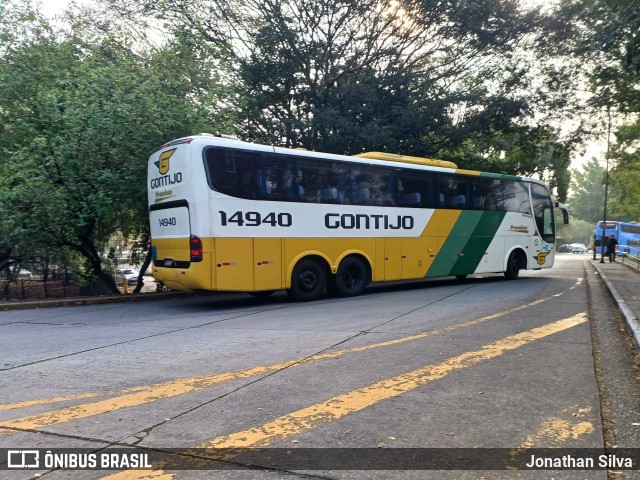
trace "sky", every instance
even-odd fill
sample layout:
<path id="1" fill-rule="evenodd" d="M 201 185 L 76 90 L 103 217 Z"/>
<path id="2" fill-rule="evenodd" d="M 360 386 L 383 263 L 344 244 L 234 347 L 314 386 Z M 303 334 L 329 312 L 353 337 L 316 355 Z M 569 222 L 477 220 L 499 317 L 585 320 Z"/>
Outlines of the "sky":
<path id="1" fill-rule="evenodd" d="M 72 0 L 40 0 L 39 2 L 41 6 L 41 11 L 46 17 L 52 18 L 56 15 L 60 13 L 70 4 Z M 75 4 L 76 3 L 80 5 L 87 3 L 92 3 L 94 0 L 75 0 Z"/>

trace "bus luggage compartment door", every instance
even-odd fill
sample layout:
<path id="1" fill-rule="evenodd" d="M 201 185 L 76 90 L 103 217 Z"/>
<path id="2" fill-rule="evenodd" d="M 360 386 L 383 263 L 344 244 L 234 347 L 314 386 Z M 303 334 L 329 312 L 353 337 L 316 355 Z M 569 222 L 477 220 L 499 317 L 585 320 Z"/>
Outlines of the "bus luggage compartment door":
<path id="1" fill-rule="evenodd" d="M 385 240 L 384 253 L 385 251 L 384 276 L 384 281 L 397 280 L 402 279 L 402 264 L 401 260 L 402 242 L 402 238 L 390 238 L 388 237 L 383 240 Z"/>
<path id="2" fill-rule="evenodd" d="M 254 288 L 256 291 L 263 290 L 276 290 L 284 288 L 282 270 L 282 239 L 278 238 L 254 238 L 254 260 L 253 264 L 254 270 Z"/>
<path id="3" fill-rule="evenodd" d="M 229 291 L 252 291 L 254 282 L 253 275 L 254 271 L 253 266 L 253 238 L 216 238 L 214 247 L 215 257 L 214 267 L 215 273 L 215 286 L 216 290 Z"/>

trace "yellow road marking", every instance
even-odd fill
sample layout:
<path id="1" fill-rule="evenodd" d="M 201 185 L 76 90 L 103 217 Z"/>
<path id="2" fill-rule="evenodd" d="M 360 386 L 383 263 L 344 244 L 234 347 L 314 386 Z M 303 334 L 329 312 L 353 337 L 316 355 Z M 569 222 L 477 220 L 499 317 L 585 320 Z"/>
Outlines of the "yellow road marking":
<path id="1" fill-rule="evenodd" d="M 0 422 L 0 437 L 10 435 L 24 429 L 35 429 L 81 419 L 122 409 L 141 405 L 162 399 L 171 398 L 218 385 L 227 382 L 262 375 L 284 369 L 330 359 L 334 359 L 347 354 L 351 354 L 384 347 L 392 346 L 450 332 L 462 328 L 469 327 L 543 303 L 550 298 L 561 296 L 563 291 L 545 299 L 540 299 L 530 303 L 470 321 L 435 330 L 388 341 L 327 353 L 287 361 L 243 370 L 178 380 L 123 390 L 121 395 L 93 402 Z M 60 401 L 71 397 L 58 397 L 47 401 Z M 4 405 L 6 410 L 11 405 L 25 406 L 28 402 L 17 404 Z M 47 402 L 33 401 L 32 406 Z M 85 394 L 75 398 L 84 398 L 93 394 Z M 578 287 L 579 282 L 568 290 Z"/>
<path id="2" fill-rule="evenodd" d="M 46 399 L 38 400 L 34 400 L 19 402 L 8 404 L 0 405 L 0 411 L 21 408 L 60 402 L 66 401 L 77 400 L 88 398 L 93 398 L 98 396 L 105 395 L 100 393 L 87 393 L 83 394 L 78 394 L 66 396 L 57 397 Z"/>
<path id="3" fill-rule="evenodd" d="M 526 437 L 519 448 L 523 449 L 532 448 L 539 444 L 541 439 L 548 439 L 545 443 L 545 447 L 549 446 L 549 440 L 552 442 L 552 446 L 556 446 L 570 439 L 577 439 L 583 435 L 590 433 L 594 431 L 592 422 L 571 422 L 558 417 L 552 417 L 544 422 L 537 432 L 530 436 Z M 576 419 L 583 417 L 591 411 L 591 407 L 578 408 L 573 412 L 574 408 L 570 407 L 562 410 L 562 413 L 570 415 Z"/>
<path id="4" fill-rule="evenodd" d="M 552 448 L 559 447 L 568 440 L 575 440 L 594 431 L 593 423 L 587 421 L 573 422 L 557 417 L 549 417 L 540 427 L 535 433 L 526 437 L 519 446 L 510 452 L 510 456 L 514 464 L 517 464 L 517 458 L 521 455 L 525 453 L 527 449 L 538 447 Z M 591 407 L 579 408 L 576 413 L 572 414 L 576 419 L 583 416 L 591 410 Z M 507 470 L 516 470 L 520 468 L 511 465 L 507 465 Z M 568 408 L 561 412 L 566 413 L 572 409 Z"/>
<path id="5" fill-rule="evenodd" d="M 194 448 L 236 448 L 241 449 L 251 447 L 264 447 L 278 440 L 314 429 L 352 413 L 360 411 L 377 403 L 403 394 L 432 382 L 443 378 L 451 373 L 500 356 L 507 352 L 586 322 L 586 313 L 581 313 L 572 317 L 554 322 L 525 332 L 513 335 L 484 346 L 476 351 L 464 353 L 440 363 L 423 367 L 332 398 L 322 402 L 279 417 L 272 421 L 257 427 L 215 438 Z M 167 474 L 161 470 L 152 471 L 130 470 L 103 477 L 104 480 L 127 480 L 152 478 L 165 480 L 173 478 L 172 474 Z M 228 459 L 234 458 L 231 453 Z"/>
<path id="6" fill-rule="evenodd" d="M 326 401 L 284 416 L 261 426 L 216 439 L 206 443 L 202 447 L 221 448 L 265 446 L 274 440 L 297 434 L 358 411 L 386 399 L 392 398 L 444 377 L 453 372 L 499 356 L 534 341 L 573 327 L 586 321 L 586 314 L 581 314 L 518 334 L 510 336 L 471 352 L 467 352 L 438 364 L 431 365 L 378 382 L 371 385 L 333 398 Z"/>

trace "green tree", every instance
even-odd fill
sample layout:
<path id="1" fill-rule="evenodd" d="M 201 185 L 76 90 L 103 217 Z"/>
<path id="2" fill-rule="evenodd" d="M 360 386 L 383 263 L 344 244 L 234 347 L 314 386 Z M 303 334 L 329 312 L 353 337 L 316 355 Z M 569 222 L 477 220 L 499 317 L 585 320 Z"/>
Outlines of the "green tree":
<path id="1" fill-rule="evenodd" d="M 597 222 L 603 219 L 605 169 L 596 158 L 592 158 L 590 161 L 583 165 L 581 170 L 577 169 L 572 170 L 571 195 L 567 203 L 572 216 L 585 221 L 595 226 Z"/>
<path id="2" fill-rule="evenodd" d="M 107 241 L 117 231 L 137 236 L 147 231 L 146 166 L 148 155 L 167 140 L 198 131 L 207 131 L 224 123 L 226 117 L 213 107 L 220 90 L 214 67 L 197 48 L 175 42 L 155 51 L 133 52 L 134 39 L 122 33 L 86 38 L 84 24 L 77 24 L 64 31 L 56 31 L 44 20 L 25 8 L 3 11 L 4 18 L 15 23 L 5 23 L 4 37 L 8 39 L 11 30 L 29 32 L 21 36 L 13 35 L 0 56 L 0 213 L 2 233 L 22 252 L 51 247 L 71 249 L 84 257 L 88 271 L 103 281 L 113 292 L 117 292 L 114 280 L 104 268 L 103 255 Z M 35 28 L 22 29 L 26 20 Z"/>
<path id="3" fill-rule="evenodd" d="M 588 103 L 591 108 L 591 117 L 599 121 L 599 133 L 604 135 L 609 120 L 603 117 L 612 115 L 619 125 L 623 120 L 626 125 L 617 131 L 616 140 L 611 145 L 611 159 L 614 165 L 611 170 L 608 216 L 618 220 L 640 219 L 640 210 L 637 203 L 638 191 L 636 184 L 639 133 L 637 120 L 640 107 L 640 21 L 637 0 L 565 0 L 560 11 L 573 20 L 565 36 L 568 41 L 564 45 L 574 58 L 580 59 L 582 72 L 586 72 L 586 84 L 590 95 Z"/>
<path id="4" fill-rule="evenodd" d="M 453 1 L 337 0 L 244 0 L 230 3 L 220 0 L 193 3 L 174 1 L 108 0 L 121 16 L 152 15 L 179 28 L 175 35 L 193 35 L 198 42 L 225 48 L 236 66 L 237 83 L 242 100 L 238 129 L 247 139 L 337 153 L 355 154 L 369 149 L 423 156 L 452 157 L 463 167 L 479 166 L 485 170 L 500 162 L 509 173 L 540 174 L 552 183 L 561 198 L 567 194 L 570 143 L 560 139 L 552 128 L 528 121 L 556 88 L 554 83 L 540 95 L 532 83 L 532 52 L 541 52 L 545 20 L 537 9 L 525 10 L 514 0 Z M 565 97 L 564 92 L 553 97 L 558 102 Z M 145 19 L 139 16 L 134 20 L 138 24 Z"/>
<path id="5" fill-rule="evenodd" d="M 479 129 L 468 139 L 455 149 L 447 150 L 443 156 L 469 169 L 502 172 L 514 175 L 536 176 L 547 183 L 560 201 L 566 201 L 569 187 L 569 168 L 571 160 L 571 142 L 561 141 L 556 130 L 550 127 L 506 124 L 500 129 L 490 127 L 491 120 L 487 120 L 489 125 L 486 129 Z"/>
<path id="6" fill-rule="evenodd" d="M 616 195 L 611 198 L 610 207 L 611 217 L 623 221 L 640 221 L 640 179 L 640 120 L 634 123 L 626 125 L 618 129 L 616 136 L 617 141 L 612 150 L 611 157 L 616 162 L 610 176 L 610 185 Z"/>

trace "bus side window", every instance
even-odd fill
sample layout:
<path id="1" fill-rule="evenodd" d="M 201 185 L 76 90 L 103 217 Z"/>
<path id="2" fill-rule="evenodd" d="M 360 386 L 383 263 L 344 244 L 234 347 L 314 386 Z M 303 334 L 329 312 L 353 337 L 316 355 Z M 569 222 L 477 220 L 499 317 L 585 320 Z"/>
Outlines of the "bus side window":
<path id="1" fill-rule="evenodd" d="M 438 206 L 444 208 L 462 209 L 465 208 L 466 202 L 466 196 L 464 193 L 464 189 L 460 184 L 462 180 L 451 174 L 442 175 L 438 184 Z"/>
<path id="2" fill-rule="evenodd" d="M 387 171 L 386 169 L 378 168 L 371 168 L 371 169 L 363 183 L 364 187 L 369 189 L 370 195 L 369 204 L 377 206 L 395 206 L 395 195 L 392 189 L 395 176 L 393 171 Z"/>
<path id="3" fill-rule="evenodd" d="M 475 210 L 484 210 L 485 206 L 484 207 L 485 197 L 486 193 L 482 187 L 481 183 L 481 179 L 477 178 L 469 179 L 469 190 L 471 198 L 471 208 Z"/>
<path id="4" fill-rule="evenodd" d="M 235 152 L 230 152 L 233 156 L 235 171 L 234 172 L 238 191 L 237 195 L 243 198 L 253 199 L 257 198 L 257 188 L 258 186 L 256 176 L 256 162 L 255 160 L 259 158 L 259 154 L 252 152 L 237 151 Z"/>
<path id="5" fill-rule="evenodd" d="M 205 151 L 205 159 L 207 166 L 207 171 L 209 178 L 210 186 L 217 191 L 224 194 L 244 198 L 256 198 L 257 186 L 255 175 L 255 159 L 258 154 L 250 152 L 236 152 L 229 150 L 218 148 L 210 148 Z"/>
<path id="6" fill-rule="evenodd" d="M 505 209 L 508 211 L 531 214 L 531 206 L 527 186 L 522 182 L 510 180 L 504 180 L 504 197 Z"/>
<path id="7" fill-rule="evenodd" d="M 284 199 L 290 201 L 304 201 L 304 188 L 301 184 L 302 172 L 297 169 L 296 161 L 290 160 L 283 174 L 282 181 Z"/>
<path id="8" fill-rule="evenodd" d="M 484 210 L 491 211 L 501 211 L 503 207 L 502 192 L 502 180 L 486 179 L 481 179 L 480 190 L 484 199 Z"/>
<path id="9" fill-rule="evenodd" d="M 265 156 L 258 171 L 260 198 L 267 200 L 282 200 L 287 198 L 287 180 L 287 171 L 286 158 L 281 156 Z"/>
<path id="10" fill-rule="evenodd" d="M 398 201 L 398 206 L 411 207 L 415 208 L 434 207 L 436 202 L 435 197 L 435 191 L 433 187 L 432 175 L 430 172 L 405 170 L 398 173 L 399 178 L 397 195 Z"/>
<path id="11" fill-rule="evenodd" d="M 313 203 L 339 203 L 340 201 L 336 172 L 329 168 L 327 162 L 320 160 L 304 158 L 298 158 L 297 165 L 299 173 L 299 185 L 304 193 L 299 199 L 302 201 Z"/>

